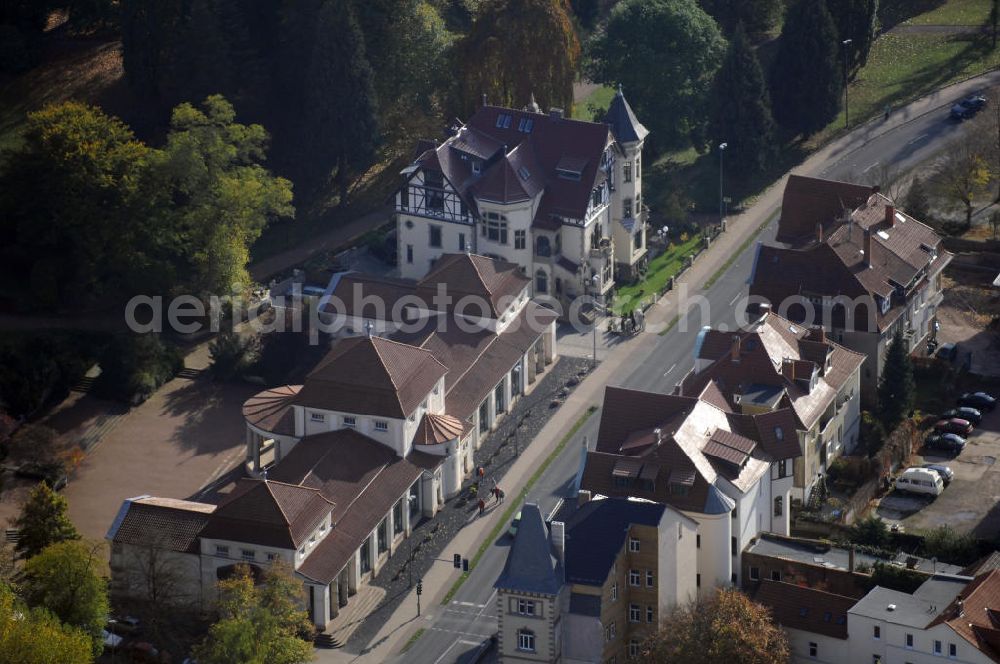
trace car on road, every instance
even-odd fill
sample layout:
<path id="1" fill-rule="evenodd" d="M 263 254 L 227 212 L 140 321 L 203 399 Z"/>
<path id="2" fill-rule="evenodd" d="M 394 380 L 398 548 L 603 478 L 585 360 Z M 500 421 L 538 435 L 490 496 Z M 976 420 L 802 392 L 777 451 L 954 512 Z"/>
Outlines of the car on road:
<path id="1" fill-rule="evenodd" d="M 951 433 L 936 433 L 928 436 L 925 440 L 925 445 L 930 449 L 944 450 L 958 453 L 962 451 L 966 444 L 966 440 L 957 434 Z"/>
<path id="2" fill-rule="evenodd" d="M 931 470 L 940 475 L 946 487 L 954 479 L 954 471 L 947 465 L 931 463 L 924 463 L 921 467 Z"/>
<path id="3" fill-rule="evenodd" d="M 971 407 L 983 411 L 990 411 L 994 410 L 997 404 L 997 399 L 993 396 L 987 393 L 979 391 L 980 392 L 972 392 L 963 394 L 957 401 L 959 406 Z"/>
<path id="4" fill-rule="evenodd" d="M 934 426 L 935 431 L 942 433 L 951 433 L 966 436 L 972 431 L 973 427 L 969 421 L 961 418 L 954 417 L 949 419 L 940 419 Z"/>
<path id="5" fill-rule="evenodd" d="M 519 510 L 516 514 L 510 525 L 508 529 L 508 533 L 511 537 L 515 537 L 517 533 L 519 526 L 521 518 L 521 511 Z"/>
<path id="6" fill-rule="evenodd" d="M 972 95 L 951 106 L 950 115 L 953 119 L 962 120 L 967 119 L 972 117 L 985 106 L 987 99 L 981 95 Z"/>
<path id="7" fill-rule="evenodd" d="M 966 420 L 972 425 L 977 426 L 981 423 L 982 417 L 982 412 L 972 407 L 962 406 L 957 408 L 951 409 L 941 414 L 939 419 L 945 420 L 954 418 Z"/>

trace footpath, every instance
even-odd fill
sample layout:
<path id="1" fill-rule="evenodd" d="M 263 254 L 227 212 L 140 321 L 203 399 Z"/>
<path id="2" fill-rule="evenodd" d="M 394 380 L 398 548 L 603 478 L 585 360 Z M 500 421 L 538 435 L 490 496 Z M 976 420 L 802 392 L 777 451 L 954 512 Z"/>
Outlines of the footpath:
<path id="1" fill-rule="evenodd" d="M 503 483 L 508 496 L 516 496 L 531 476 L 590 406 L 601 404 L 605 385 L 622 380 L 646 360 L 658 340 L 657 332 L 663 330 L 680 314 L 676 292 L 685 284 L 689 294 L 699 293 L 706 282 L 762 230 L 766 222 L 775 220 L 789 172 L 774 183 L 742 214 L 727 218 L 727 229 L 678 279 L 674 290 L 666 294 L 648 311 L 646 332 L 611 349 L 597 368 L 571 394 L 564 405 L 555 413 L 504 476 Z M 829 163 L 841 160 L 868 141 L 885 134 L 921 116 L 950 104 L 954 99 L 1000 83 L 1000 71 L 993 72 L 948 86 L 894 111 L 888 121 L 878 117 L 835 139 L 809 157 L 793 171 L 799 175 L 816 175 Z M 418 628 L 412 619 L 416 605 L 415 589 L 388 619 L 361 654 L 337 650 L 316 650 L 317 662 L 363 662 L 380 663 L 398 655 L 402 647 Z M 459 553 L 471 559 L 482 541 L 494 528 L 503 511 L 496 510 L 465 527 L 444 549 L 450 553 Z M 439 605 L 461 573 L 449 565 L 437 565 L 424 576 L 422 603 L 426 607 Z M 579 441 L 570 441 L 569 445 L 579 445 Z"/>

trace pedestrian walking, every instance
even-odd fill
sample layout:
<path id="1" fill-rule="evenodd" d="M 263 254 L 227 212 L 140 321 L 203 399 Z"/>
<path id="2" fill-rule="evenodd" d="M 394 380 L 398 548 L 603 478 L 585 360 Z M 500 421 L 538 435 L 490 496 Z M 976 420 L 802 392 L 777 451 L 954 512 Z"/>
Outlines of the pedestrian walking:
<path id="1" fill-rule="evenodd" d="M 498 503 L 503 505 L 505 497 L 505 492 L 501 489 L 498 486 L 497 491 Z"/>
<path id="2" fill-rule="evenodd" d="M 477 470 L 477 474 L 480 480 L 484 479 L 485 475 L 485 471 L 484 467 L 480 466 Z"/>
<path id="3" fill-rule="evenodd" d="M 891 106 L 887 104 L 884 108 L 884 119 L 887 120 L 889 119 L 891 111 Z"/>
<path id="4" fill-rule="evenodd" d="M 483 515 L 486 505 L 485 501 L 484 501 L 481 497 L 478 502 L 479 516 Z"/>
<path id="5" fill-rule="evenodd" d="M 499 487 L 495 487 L 493 491 L 495 502 L 499 504 L 501 501 L 501 491 Z"/>

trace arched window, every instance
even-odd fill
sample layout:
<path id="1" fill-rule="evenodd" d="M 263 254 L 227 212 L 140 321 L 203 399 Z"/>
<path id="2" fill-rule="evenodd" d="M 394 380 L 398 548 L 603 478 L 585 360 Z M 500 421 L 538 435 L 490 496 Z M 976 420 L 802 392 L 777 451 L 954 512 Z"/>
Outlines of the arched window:
<path id="1" fill-rule="evenodd" d="M 536 293 L 548 293 L 548 277 L 547 273 L 543 270 L 539 269 L 536 273 Z"/>

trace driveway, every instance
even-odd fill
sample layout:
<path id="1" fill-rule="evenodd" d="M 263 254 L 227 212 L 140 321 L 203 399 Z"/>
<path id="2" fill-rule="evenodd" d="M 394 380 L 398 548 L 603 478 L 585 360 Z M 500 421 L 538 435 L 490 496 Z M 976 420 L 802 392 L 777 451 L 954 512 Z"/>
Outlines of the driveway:
<path id="1" fill-rule="evenodd" d="M 881 500 L 877 508 L 877 515 L 891 523 L 900 523 L 910 532 L 931 529 L 946 524 L 960 532 L 971 532 L 982 538 L 995 538 L 1000 532 L 1000 467 L 995 463 L 1000 456 L 1000 409 L 986 415 L 982 423 L 968 439 L 969 443 L 958 457 L 944 456 L 935 451 L 917 450 L 925 454 L 914 455 L 914 466 L 927 462 L 941 463 L 951 467 L 956 477 L 940 496 L 933 500 L 895 491 Z"/>

